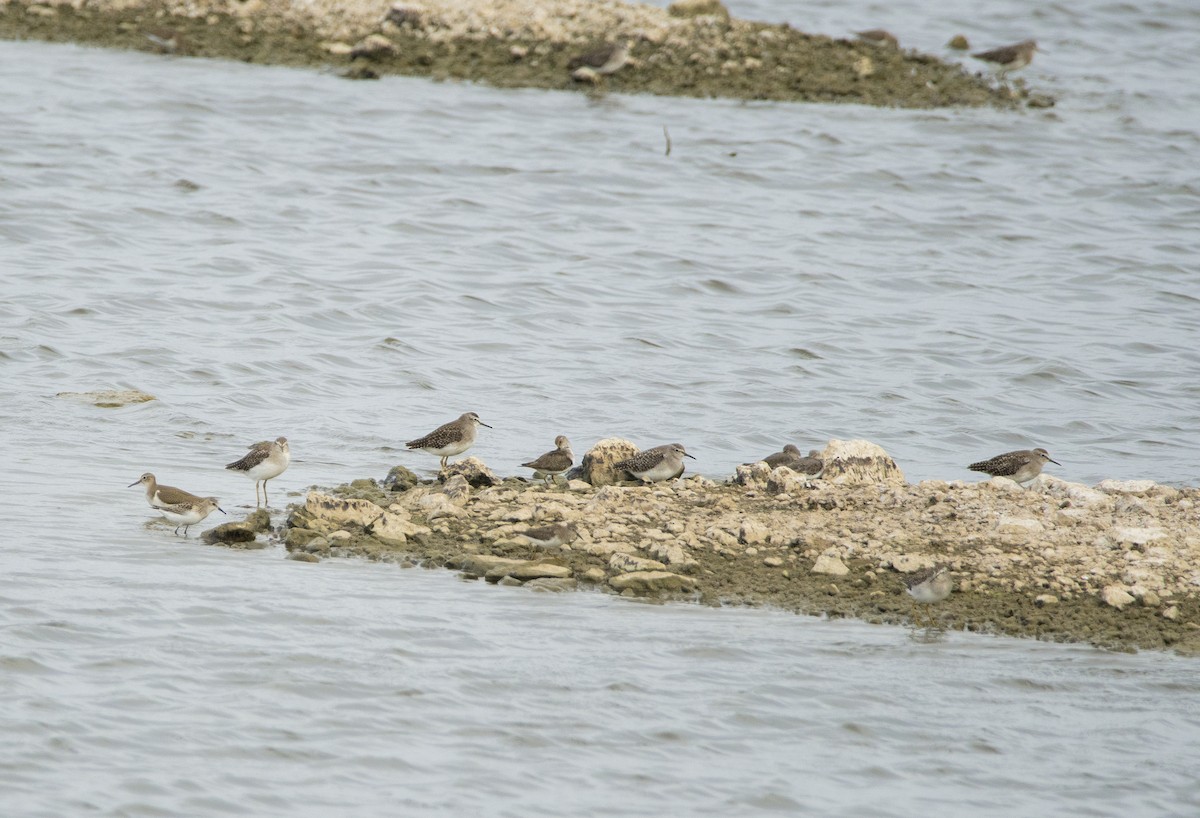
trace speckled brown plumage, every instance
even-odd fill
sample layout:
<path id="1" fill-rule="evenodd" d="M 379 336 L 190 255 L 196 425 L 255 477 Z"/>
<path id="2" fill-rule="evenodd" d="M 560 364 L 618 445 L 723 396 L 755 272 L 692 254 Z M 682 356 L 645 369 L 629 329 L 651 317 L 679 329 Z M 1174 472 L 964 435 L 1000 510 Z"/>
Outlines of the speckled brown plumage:
<path id="1" fill-rule="evenodd" d="M 556 448 L 541 455 L 537 458 L 522 464 L 523 467 L 534 469 L 538 473 L 545 475 L 548 483 L 550 477 L 567 471 L 573 464 L 573 453 L 568 439 L 562 435 L 558 435 L 555 440 Z"/>
<path id="2" fill-rule="evenodd" d="M 472 446 L 476 438 L 477 426 L 489 426 L 481 421 L 475 412 L 467 412 L 455 420 L 440 426 L 430 433 L 420 438 L 410 441 L 405 444 L 409 449 L 422 450 L 439 457 L 442 467 L 445 468 L 448 457 L 463 453 Z"/>
<path id="3" fill-rule="evenodd" d="M 572 58 L 568 64 L 568 70 L 575 70 L 581 68 L 588 68 L 600 75 L 613 73 L 624 65 L 628 58 L 628 43 L 623 41 L 618 43 L 606 45 Z"/>
<path id="4" fill-rule="evenodd" d="M 970 464 L 967 469 L 988 474 L 994 477 L 1007 477 L 1019 483 L 1027 482 L 1040 474 L 1045 463 L 1049 462 L 1062 465 L 1052 459 L 1044 448 L 1039 447 L 1032 450 L 1019 450 L 1005 453 L 989 459 Z"/>
<path id="5" fill-rule="evenodd" d="M 947 565 L 936 565 L 920 570 L 905 577 L 904 581 L 909 594 L 919 602 L 927 603 L 938 602 L 948 597 L 953 588 L 953 581 Z"/>
<path id="6" fill-rule="evenodd" d="M 817 456 L 818 450 L 811 450 L 808 456 L 804 456 L 794 444 L 786 444 L 782 451 L 768 456 L 762 460 L 772 469 L 782 466 L 786 467 L 798 473 L 811 475 L 820 473 L 824 468 L 823 460 Z"/>
<path id="7" fill-rule="evenodd" d="M 1003 74 L 1023 68 L 1031 62 L 1034 53 L 1037 49 L 1036 41 L 1028 40 L 1019 43 L 973 54 L 973 58 L 992 63 L 998 67 L 1000 73 Z"/>
<path id="8" fill-rule="evenodd" d="M 129 486 L 144 485 L 147 502 L 153 508 L 160 509 L 168 506 L 199 503 L 204 499 L 198 496 L 172 486 L 158 484 L 153 473 L 144 473 L 140 478 Z"/>
<path id="9" fill-rule="evenodd" d="M 686 452 L 682 444 L 675 443 L 662 445 L 645 450 L 630 458 L 614 464 L 614 469 L 628 471 L 636 477 L 647 482 L 654 482 L 678 476 L 683 470 L 682 457 L 695 458 Z"/>

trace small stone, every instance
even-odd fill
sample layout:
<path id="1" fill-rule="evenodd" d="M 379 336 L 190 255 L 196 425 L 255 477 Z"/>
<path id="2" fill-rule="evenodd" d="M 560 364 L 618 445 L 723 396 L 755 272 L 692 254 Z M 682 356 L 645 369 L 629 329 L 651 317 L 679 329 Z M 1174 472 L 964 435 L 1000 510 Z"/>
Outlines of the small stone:
<path id="1" fill-rule="evenodd" d="M 1176 621 L 1179 617 L 1179 610 L 1178 606 L 1173 605 L 1162 611 L 1161 615 L 1162 617 L 1171 621 Z"/>
<path id="2" fill-rule="evenodd" d="M 522 581 L 516 578 L 509 576 L 503 576 L 497 580 L 495 584 L 502 586 L 513 587 L 517 587 L 523 585 Z"/>
<path id="3" fill-rule="evenodd" d="M 1151 480 L 1119 480 L 1109 479 L 1103 481 L 1096 486 L 1098 490 L 1110 494 L 1145 495 L 1157 488 L 1158 484 Z"/>
<path id="4" fill-rule="evenodd" d="M 402 510 L 382 511 L 364 527 L 364 531 L 370 534 L 384 543 L 395 546 L 405 545 L 411 537 L 430 534 L 431 530 L 427 527 L 413 523 L 406 512 Z"/>
<path id="5" fill-rule="evenodd" d="M 1042 607 L 1048 605 L 1057 604 L 1059 601 L 1058 597 L 1052 594 L 1041 594 L 1036 597 L 1034 601 L 1037 606 Z"/>
<path id="6" fill-rule="evenodd" d="M 390 56 L 396 53 L 396 47 L 389 39 L 381 34 L 375 33 L 367 36 L 354 45 L 350 52 L 351 58 L 365 58 L 375 60 Z"/>
<path id="7" fill-rule="evenodd" d="M 755 463 L 745 464 L 737 466 L 733 480 L 734 484 L 761 488 L 765 486 L 771 470 L 765 462 L 760 461 Z"/>
<path id="8" fill-rule="evenodd" d="M 350 54 L 353 50 L 353 46 L 347 43 L 334 41 L 320 43 L 320 47 L 328 53 L 335 56 L 345 56 Z"/>
<path id="9" fill-rule="evenodd" d="M 822 554 L 816 560 L 811 570 L 811 573 L 831 575 L 834 576 L 844 576 L 849 574 L 849 570 L 839 557 L 826 554 Z"/>
<path id="10" fill-rule="evenodd" d="M 1114 527 L 1109 533 L 1109 539 L 1115 544 L 1121 546 L 1143 546 L 1154 541 L 1166 538 L 1167 534 L 1163 529 L 1155 527 Z"/>
<path id="11" fill-rule="evenodd" d="M 769 532 L 765 525 L 756 520 L 751 519 L 747 519 L 742 522 L 739 531 L 739 542 L 750 545 L 754 545 L 766 543 L 769 537 Z"/>
<path id="12" fill-rule="evenodd" d="M 295 561 L 307 563 L 318 563 L 322 560 L 316 555 L 311 553 L 301 552 L 296 552 L 289 554 L 288 559 Z"/>
<path id="13" fill-rule="evenodd" d="M 718 0 L 675 0 L 668 7 L 668 14 L 674 17 L 687 18 L 702 16 L 713 16 L 726 21 L 730 19 L 729 10 Z"/>
<path id="14" fill-rule="evenodd" d="M 289 549 L 296 548 L 301 548 L 319 537 L 318 533 L 304 528 L 296 527 L 288 529 L 284 539 L 285 544 Z"/>
<path id="15" fill-rule="evenodd" d="M 606 486 L 632 477 L 626 472 L 618 472 L 613 465 L 637 454 L 639 450 L 631 441 L 618 438 L 609 438 L 598 442 L 584 454 L 581 464 L 567 472 L 568 484 L 577 479 L 582 479 L 594 487 Z"/>
<path id="16" fill-rule="evenodd" d="M 569 590 L 573 590 L 577 587 L 578 583 L 576 579 L 567 577 L 568 578 L 535 578 L 525 583 L 525 587 L 544 592 L 560 592 Z"/>
<path id="17" fill-rule="evenodd" d="M 957 34 L 948 41 L 947 46 L 949 49 L 964 51 L 969 50 L 970 45 L 967 37 L 961 34 Z"/>
<path id="18" fill-rule="evenodd" d="M 591 567 L 581 574 L 579 578 L 584 581 L 597 584 L 602 583 L 607 579 L 607 574 L 603 569 L 596 567 Z"/>
<path id="19" fill-rule="evenodd" d="M 387 489 L 394 492 L 400 492 L 405 491 L 417 485 L 419 481 L 418 477 L 414 472 L 402 465 L 398 465 L 390 469 L 384 480 L 384 484 Z"/>
<path id="20" fill-rule="evenodd" d="M 1004 534 L 1013 534 L 1026 537 L 1040 533 L 1044 530 L 1042 523 L 1036 519 L 1007 516 L 1000 516 L 997 522 L 997 532 Z M 1010 479 L 1008 483 L 1014 483 Z"/>
<path id="21" fill-rule="evenodd" d="M 904 475 L 891 457 L 878 445 L 865 440 L 830 440 L 822 453 L 824 467 L 822 478 L 825 482 L 837 485 L 874 485 L 878 484 L 905 485 Z"/>
<path id="22" fill-rule="evenodd" d="M 624 573 L 613 577 L 608 580 L 610 587 L 619 592 L 631 591 L 636 595 L 643 595 L 667 592 L 678 592 L 691 589 L 695 586 L 695 582 L 692 578 L 664 571 L 642 571 L 644 572 Z"/>
<path id="23" fill-rule="evenodd" d="M 448 464 L 446 468 L 439 472 L 438 479 L 446 484 L 454 475 L 461 475 L 470 486 L 477 488 L 482 488 L 500 485 L 501 481 L 482 461 L 474 457 L 468 457 L 462 460 Z"/>
<path id="24" fill-rule="evenodd" d="M 1101 593 L 1101 598 L 1104 603 L 1119 610 L 1134 602 L 1135 598 L 1120 586 L 1116 585 L 1110 585 L 1105 587 Z"/>
<path id="25" fill-rule="evenodd" d="M 568 566 L 549 563 L 526 563 L 507 569 L 506 575 L 522 580 L 529 580 L 543 578 L 565 578 L 571 576 L 571 570 Z"/>
<path id="26" fill-rule="evenodd" d="M 640 557 L 627 553 L 615 552 L 610 555 L 608 563 L 610 570 L 618 572 L 651 571 L 666 571 L 666 565 L 661 562 Z"/>
<path id="27" fill-rule="evenodd" d="M 485 576 L 495 569 L 512 567 L 521 564 L 526 561 L 483 554 L 465 555 L 461 565 L 462 570 L 481 576 Z M 507 573 L 506 569 L 500 572 L 501 576 Z"/>
<path id="28" fill-rule="evenodd" d="M 672 566 L 674 570 L 688 573 L 694 571 L 700 564 L 683 547 L 674 543 L 660 542 L 649 545 L 646 549 L 650 556 L 668 565 Z"/>
<path id="29" fill-rule="evenodd" d="M 567 489 L 573 492 L 579 492 L 590 491 L 593 487 L 591 484 L 583 480 L 575 479 L 567 480 Z"/>
<path id="30" fill-rule="evenodd" d="M 763 563 L 770 567 L 779 567 L 783 565 L 783 559 L 777 556 L 771 556 L 764 558 Z"/>
<path id="31" fill-rule="evenodd" d="M 225 523 L 204 531 L 201 537 L 202 541 L 211 545 L 234 545 L 245 548 L 247 544 L 255 542 L 257 533 L 256 527 L 244 521 L 238 521 Z"/>

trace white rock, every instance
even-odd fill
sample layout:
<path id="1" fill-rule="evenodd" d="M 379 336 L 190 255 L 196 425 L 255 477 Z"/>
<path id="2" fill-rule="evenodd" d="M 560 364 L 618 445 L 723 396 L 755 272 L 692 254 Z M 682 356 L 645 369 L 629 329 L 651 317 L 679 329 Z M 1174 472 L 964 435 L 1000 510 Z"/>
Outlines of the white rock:
<path id="1" fill-rule="evenodd" d="M 658 561 L 647 559 L 631 554 L 616 552 L 610 555 L 608 563 L 610 569 L 619 572 L 648 571 L 665 571 L 667 566 Z"/>
<path id="2" fill-rule="evenodd" d="M 1119 526 L 1111 529 L 1108 536 L 1113 543 L 1124 546 L 1131 545 L 1143 545 L 1158 540 L 1166 538 L 1167 534 L 1162 528 L 1152 527 L 1123 527 Z"/>
<path id="3" fill-rule="evenodd" d="M 1028 484 L 1031 490 L 1049 495 L 1057 498 L 1069 500 L 1074 507 L 1090 507 L 1107 504 L 1110 499 L 1109 495 L 1082 484 L 1066 481 L 1044 472 Z"/>
<path id="4" fill-rule="evenodd" d="M 993 477 L 988 480 L 981 483 L 981 485 L 992 490 L 1015 494 L 1019 494 L 1027 491 L 1024 487 L 1014 481 L 1004 477 Z"/>
<path id="5" fill-rule="evenodd" d="M 997 531 L 1001 533 L 1014 534 L 1029 536 L 1043 531 L 1044 527 L 1040 521 L 1030 518 L 1015 517 L 1001 515 L 997 522 Z M 1006 481 L 1011 483 L 1014 481 Z"/>
<path id="6" fill-rule="evenodd" d="M 1121 480 L 1109 479 L 1103 481 L 1096 486 L 1098 490 L 1110 494 L 1119 494 L 1142 495 L 1150 492 L 1157 488 L 1157 484 L 1151 480 Z"/>
<path id="7" fill-rule="evenodd" d="M 826 554 L 822 554 L 816 560 L 811 570 L 811 573 L 831 575 L 834 576 L 844 576 L 849 574 L 849 570 L 839 557 Z"/>
<path id="8" fill-rule="evenodd" d="M 615 553 L 622 553 L 631 554 L 636 552 L 636 548 L 631 544 L 622 542 L 618 543 L 606 542 L 594 542 L 585 546 L 583 550 L 587 553 L 594 556 L 607 557 Z"/>
<path id="9" fill-rule="evenodd" d="M 753 519 L 747 519 L 742 522 L 739 531 L 739 542 L 750 545 L 762 544 L 767 542 L 769 536 L 769 532 L 765 525 L 758 521 Z"/>
<path id="10" fill-rule="evenodd" d="M 760 487 L 764 486 L 771 471 L 765 462 L 759 462 L 737 466 L 733 482 L 738 485 Z"/>
<path id="11" fill-rule="evenodd" d="M 867 440 L 856 439 L 847 441 L 830 440 L 821 455 L 824 463 L 822 478 L 825 482 L 842 485 L 905 484 L 904 474 L 882 447 Z"/>
<path id="12" fill-rule="evenodd" d="M 571 569 L 566 566 L 549 563 L 527 563 L 509 568 L 505 575 L 523 580 L 527 580 L 543 578 L 565 578 L 571 576 Z"/>
<path id="13" fill-rule="evenodd" d="M 649 554 L 656 559 L 681 570 L 689 570 L 697 566 L 698 562 L 682 547 L 673 543 L 655 543 L 646 549 Z"/>
<path id="14" fill-rule="evenodd" d="M 610 578 L 608 584 L 616 591 L 630 590 L 637 593 L 675 592 L 692 589 L 695 585 L 694 579 L 669 572 L 661 571 L 642 571 L 644 572 L 622 573 Z"/>
<path id="15" fill-rule="evenodd" d="M 322 531 L 328 531 L 348 523 L 353 525 L 364 526 L 381 516 L 385 512 L 381 507 L 369 501 L 355 498 L 342 498 L 310 490 L 306 498 L 305 509 L 315 521 L 322 523 Z"/>
<path id="16" fill-rule="evenodd" d="M 1104 603 L 1119 610 L 1134 602 L 1135 598 L 1119 585 L 1110 585 L 1105 587 L 1101 593 L 1101 598 Z"/>

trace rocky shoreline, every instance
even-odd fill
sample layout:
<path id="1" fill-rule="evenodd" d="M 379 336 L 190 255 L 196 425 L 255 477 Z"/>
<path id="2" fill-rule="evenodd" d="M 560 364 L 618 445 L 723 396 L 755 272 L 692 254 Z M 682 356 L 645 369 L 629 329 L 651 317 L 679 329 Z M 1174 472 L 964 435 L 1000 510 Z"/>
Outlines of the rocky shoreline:
<path id="1" fill-rule="evenodd" d="M 831 441 L 825 450 L 826 476 L 816 480 L 761 463 L 740 467 L 731 481 L 721 484 L 697 475 L 645 486 L 618 482 L 603 470 L 604 451 L 626 452 L 627 441 L 601 441 L 590 453 L 598 486 L 580 479 L 552 487 L 518 478 L 499 479 L 474 457 L 451 465 L 436 481 L 422 481 L 400 466 L 385 480 L 364 479 L 329 491 L 311 490 L 276 533 L 293 559 L 316 562 L 333 556 L 458 569 L 468 578 L 553 591 L 581 588 L 645 599 L 691 601 L 713 605 L 764 605 L 800 613 L 1088 643 L 1110 649 L 1164 649 L 1200 654 L 1200 489 L 1167 487 L 1148 481 L 1107 481 L 1093 488 L 1042 474 L 1025 489 L 1001 477 L 978 483 L 929 481 L 911 485 L 881 449 L 864 441 Z M 943 602 L 923 606 L 906 593 L 904 577 L 936 563 L 950 565 L 956 590 Z M 532 527 L 562 522 L 572 525 L 578 537 L 559 547 L 539 547 L 522 535 Z M 250 524 L 234 522 L 205 533 L 209 542 L 223 541 L 222 529 L 251 528 L 236 535 L 252 547 L 266 545 L 252 532 L 268 530 L 264 513 Z"/>
<path id="2" fill-rule="evenodd" d="M 391 74 L 474 81 L 496 86 L 594 90 L 595 84 L 574 82 L 568 64 L 590 46 L 623 37 L 632 44 L 628 66 L 602 80 L 603 89 L 620 92 L 756 100 L 846 102 L 893 107 L 932 108 L 951 106 L 1047 107 L 1053 99 L 1028 91 L 1022 83 L 1004 86 L 937 57 L 882 44 L 807 34 L 791 27 L 732 19 L 716 0 L 679 0 L 671 9 L 608 0 L 582 3 L 577 0 L 429 0 L 394 5 L 387 0 L 316 0 L 302 5 L 274 0 L 0 0 L 0 38 L 44 40 L 280 65 L 332 68 L 353 79 Z"/>

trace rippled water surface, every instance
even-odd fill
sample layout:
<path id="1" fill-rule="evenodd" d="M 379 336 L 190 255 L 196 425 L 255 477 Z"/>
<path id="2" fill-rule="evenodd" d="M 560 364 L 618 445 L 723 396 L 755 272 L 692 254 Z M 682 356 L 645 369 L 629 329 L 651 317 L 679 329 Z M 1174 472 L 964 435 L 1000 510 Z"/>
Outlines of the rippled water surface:
<path id="1" fill-rule="evenodd" d="M 882 25 L 930 52 L 960 30 L 981 47 L 1037 35 L 1045 50 L 1026 77 L 1061 101 L 1049 112 L 903 111 L 513 91 L 403 79 L 351 84 L 328 74 L 35 44 L 0 42 L 0 423 L 6 539 L 0 554 L 0 784 L 6 814 L 446 814 L 1196 815 L 1196 661 L 957 635 L 924 643 L 900 630 L 763 612 L 638 605 L 592 593 L 552 596 L 461 582 L 450 574 L 359 563 L 293 564 L 278 550 L 241 554 L 203 547 L 153 524 L 133 480 L 146 469 L 243 513 L 253 488 L 222 469 L 248 442 L 286 433 L 296 458 L 272 496 L 432 462 L 401 443 L 468 409 L 489 421 L 474 452 L 505 475 L 566 432 L 580 451 L 602 436 L 685 443 L 714 478 L 791 440 L 808 449 L 832 437 L 864 437 L 884 445 L 912 479 L 968 477 L 962 464 L 1015 446 L 1046 445 L 1069 480 L 1136 477 L 1195 484 L 1200 453 L 1200 233 L 1200 96 L 1186 45 L 1200 36 L 1200 11 L 1181 2 L 1018 13 L 1001 3 L 949 18 L 922 4 L 806 6 L 760 1 L 733 10 L 831 33 Z M 110 411 L 55 398 L 57 391 L 139 387 L 160 400 Z"/>

